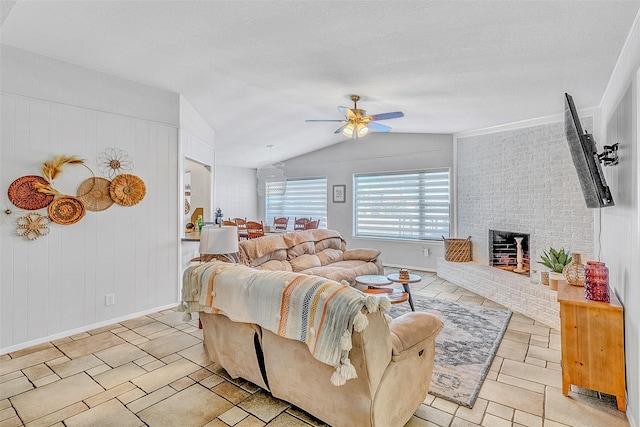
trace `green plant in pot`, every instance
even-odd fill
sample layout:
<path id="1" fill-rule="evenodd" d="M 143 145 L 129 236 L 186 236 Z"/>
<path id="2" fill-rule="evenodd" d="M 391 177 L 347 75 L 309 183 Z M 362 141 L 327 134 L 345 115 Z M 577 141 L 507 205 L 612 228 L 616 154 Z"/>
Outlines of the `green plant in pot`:
<path id="1" fill-rule="evenodd" d="M 543 261 L 538 261 L 538 263 L 544 265 L 554 272 L 558 273 L 562 273 L 564 266 L 570 263 L 572 259 L 568 252 L 563 249 L 557 252 L 554 248 L 550 248 L 548 252 L 544 251 L 544 255 L 541 255 L 541 260 Z"/>
<path id="2" fill-rule="evenodd" d="M 543 265 L 550 269 L 551 272 L 560 274 L 560 276 L 557 276 L 556 280 L 563 278 L 562 273 L 565 266 L 571 262 L 572 258 L 569 253 L 570 252 L 565 252 L 564 247 L 558 251 L 551 247 L 548 252 L 544 250 L 544 254 L 540 256 L 541 260 L 537 262 Z"/>

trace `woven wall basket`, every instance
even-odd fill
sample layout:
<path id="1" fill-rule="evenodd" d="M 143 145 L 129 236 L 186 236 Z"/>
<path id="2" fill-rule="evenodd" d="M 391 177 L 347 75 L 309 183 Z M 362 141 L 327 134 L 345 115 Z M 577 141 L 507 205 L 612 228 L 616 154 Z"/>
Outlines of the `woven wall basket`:
<path id="1" fill-rule="evenodd" d="M 114 178 L 111 182 L 109 189 L 110 197 L 116 203 L 123 206 L 132 206 L 140 202 L 144 197 L 146 193 L 146 187 L 143 181 L 137 176 L 129 174 L 123 174 Z"/>
<path id="2" fill-rule="evenodd" d="M 82 182 L 77 190 L 77 198 L 83 202 L 87 210 L 92 211 L 102 211 L 113 205 L 114 201 L 111 199 L 109 190 L 111 182 L 106 179 L 98 177 L 92 177 Z"/>
<path id="3" fill-rule="evenodd" d="M 29 210 L 37 210 L 46 207 L 53 201 L 54 196 L 40 192 L 35 188 L 34 184 L 48 185 L 48 182 L 43 178 L 38 176 L 31 175 L 20 177 L 11 183 L 8 189 L 8 196 L 10 201 L 18 208 Z"/>
<path id="4" fill-rule="evenodd" d="M 86 209 L 82 201 L 74 197 L 68 196 L 63 196 L 55 199 L 48 207 L 48 214 L 50 219 L 54 222 L 63 225 L 70 225 L 78 222 L 86 215 Z"/>
<path id="5" fill-rule="evenodd" d="M 463 239 L 443 238 L 444 242 L 445 250 L 445 260 L 453 262 L 467 262 L 471 261 L 471 238 L 470 235 L 467 239 Z"/>

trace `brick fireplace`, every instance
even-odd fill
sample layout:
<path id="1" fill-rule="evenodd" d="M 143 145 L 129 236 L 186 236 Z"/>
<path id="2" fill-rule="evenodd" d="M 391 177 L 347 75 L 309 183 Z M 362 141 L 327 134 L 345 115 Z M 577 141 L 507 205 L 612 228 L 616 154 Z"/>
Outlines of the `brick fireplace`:
<path id="1" fill-rule="evenodd" d="M 452 263 L 438 257 L 437 272 L 438 276 L 555 328 L 559 327 L 559 309 L 556 292 L 541 284 L 532 282 L 527 274 L 516 274 L 491 266 L 489 250 L 489 229 L 529 234 L 528 246 L 531 269 L 537 269 L 538 254 L 550 247 L 567 248 L 574 252 L 592 253 L 594 246 L 594 214 L 585 205 L 565 137 L 563 119 L 551 122 L 541 121 L 514 124 L 461 136 L 454 138 L 456 182 L 456 236 L 464 237 L 471 236 L 473 263 Z M 582 122 L 586 128 L 593 129 L 593 118 L 585 117 Z"/>

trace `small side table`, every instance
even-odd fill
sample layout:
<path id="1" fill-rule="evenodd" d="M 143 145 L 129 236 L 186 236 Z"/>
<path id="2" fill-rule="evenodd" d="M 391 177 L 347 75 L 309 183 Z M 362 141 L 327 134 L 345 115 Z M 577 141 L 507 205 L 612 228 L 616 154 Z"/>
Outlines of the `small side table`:
<path id="1" fill-rule="evenodd" d="M 399 273 L 394 273 L 387 275 L 387 279 L 393 282 L 397 283 L 401 283 L 403 287 L 405 292 L 408 294 L 408 298 L 410 306 L 412 311 L 416 311 L 415 310 L 410 289 L 409 284 L 416 283 L 421 281 L 421 276 L 413 274 L 410 274 L 408 279 L 400 279 Z"/>
<path id="2" fill-rule="evenodd" d="M 369 288 L 373 288 L 383 286 L 387 286 L 392 284 L 392 281 L 381 275 L 363 275 L 355 277 L 355 283 L 358 284 L 367 286 Z"/>
<path id="3" fill-rule="evenodd" d="M 362 291 L 364 293 L 371 295 L 380 296 L 384 296 L 388 298 L 391 304 L 397 304 L 405 302 L 408 300 L 408 294 L 400 289 L 392 288 L 370 288 Z"/>
<path id="4" fill-rule="evenodd" d="M 393 284 L 393 282 L 383 275 L 363 275 L 355 278 L 355 283 L 362 285 L 367 286 L 367 289 L 363 290 L 364 293 L 379 296 L 385 296 L 390 300 L 391 304 L 396 304 L 406 302 L 409 296 L 407 293 L 399 289 L 388 288 L 388 286 Z"/>

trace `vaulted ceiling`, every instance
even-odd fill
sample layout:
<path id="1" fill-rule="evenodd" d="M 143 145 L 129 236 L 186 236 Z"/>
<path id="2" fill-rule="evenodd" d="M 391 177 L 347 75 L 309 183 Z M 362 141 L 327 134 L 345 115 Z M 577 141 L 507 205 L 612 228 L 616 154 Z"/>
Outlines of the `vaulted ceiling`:
<path id="1" fill-rule="evenodd" d="M 181 93 L 216 131 L 216 148 L 221 164 L 251 167 L 270 156 L 267 145 L 273 144 L 272 160 L 283 160 L 343 141 L 345 137 L 333 134 L 339 123 L 305 123 L 305 119 L 340 119 L 337 105 L 351 107 L 350 94 L 362 95 L 358 106 L 371 114 L 401 110 L 406 117 L 382 122 L 398 133 L 455 133 L 561 113 L 564 91 L 572 94 L 579 108 L 597 106 L 640 6 L 639 1 L 213 1 L 20 1 L 14 4 L 1 29 L 2 43 L 177 93 Z"/>

